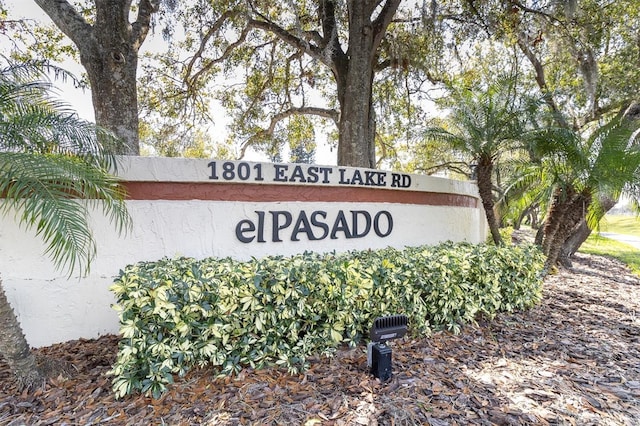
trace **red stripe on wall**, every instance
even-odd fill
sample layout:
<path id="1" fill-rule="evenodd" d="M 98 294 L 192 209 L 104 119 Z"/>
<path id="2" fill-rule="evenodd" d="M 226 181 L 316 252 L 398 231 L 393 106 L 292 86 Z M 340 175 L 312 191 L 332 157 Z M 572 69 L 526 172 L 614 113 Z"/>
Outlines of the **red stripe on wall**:
<path id="1" fill-rule="evenodd" d="M 455 194 L 415 191 L 393 190 L 362 187 L 311 186 L 293 185 L 272 185 L 221 183 L 147 182 L 124 182 L 128 194 L 128 198 L 134 200 L 202 200 L 225 201 L 268 202 L 361 202 L 411 204 L 478 208 L 478 200 L 472 196 Z"/>

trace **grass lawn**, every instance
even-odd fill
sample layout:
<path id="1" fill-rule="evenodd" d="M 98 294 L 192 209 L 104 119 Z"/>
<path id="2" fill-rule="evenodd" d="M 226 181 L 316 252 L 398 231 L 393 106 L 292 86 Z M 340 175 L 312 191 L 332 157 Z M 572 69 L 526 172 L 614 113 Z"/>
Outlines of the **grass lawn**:
<path id="1" fill-rule="evenodd" d="M 628 235 L 633 235 L 640 238 L 640 217 L 636 216 L 622 215 L 606 215 L 600 224 L 600 232 L 609 232 Z"/>
<path id="2" fill-rule="evenodd" d="M 585 253 L 607 256 L 615 258 L 623 262 L 628 265 L 634 274 L 640 276 L 640 250 L 631 246 L 608 238 L 600 237 L 597 233 L 593 233 L 580 248 L 579 251 Z M 619 216 L 607 215 L 600 225 L 600 231 L 607 232 L 630 235 L 640 237 L 640 218 L 633 216 Z"/>

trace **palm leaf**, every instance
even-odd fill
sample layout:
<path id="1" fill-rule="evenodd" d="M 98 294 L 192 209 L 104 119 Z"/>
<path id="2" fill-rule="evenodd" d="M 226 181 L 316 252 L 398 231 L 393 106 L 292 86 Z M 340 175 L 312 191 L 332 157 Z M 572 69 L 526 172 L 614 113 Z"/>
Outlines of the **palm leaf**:
<path id="1" fill-rule="evenodd" d="M 93 124 L 80 119 L 65 103 L 50 97 L 51 84 L 47 81 L 31 79 L 44 77 L 44 71 L 30 64 L 10 65 L 0 69 L 0 198 L 0 214 L 15 212 L 19 225 L 33 230 L 46 244 L 45 252 L 59 269 L 66 270 L 71 274 L 77 269 L 82 274 L 88 273 L 90 264 L 96 254 L 96 244 L 88 222 L 90 210 L 97 208 L 103 212 L 115 226 L 118 233 L 125 232 L 130 226 L 130 219 L 125 206 L 125 192 L 117 179 L 109 173 L 117 167 L 116 157 L 111 154 L 116 138 Z"/>
<path id="2" fill-rule="evenodd" d="M 43 75 L 39 73 L 28 73 L 28 66 L 16 66 L 18 72 L 10 67 L 0 70 L 0 150 L 47 153 L 56 152 L 80 156 L 99 166 L 115 168 L 116 165 L 112 154 L 122 147 L 122 143 L 111 133 L 79 118 L 75 112 L 63 101 L 51 98 L 50 93 L 53 87 L 49 81 L 23 81 L 24 78 Z"/>
<path id="3" fill-rule="evenodd" d="M 88 225 L 89 206 L 93 205 L 102 207 L 103 212 L 111 218 L 119 234 L 128 228 L 130 221 L 124 203 L 124 192 L 116 179 L 104 170 L 97 168 L 74 157 L 55 154 L 48 155 L 28 153 L 0 152 L 0 191 L 5 197 L 0 203 L 0 211 L 6 214 L 11 208 L 19 213 L 19 224 L 34 230 L 47 244 L 45 253 L 51 257 L 57 268 L 72 271 L 78 268 L 81 273 L 87 273 L 89 265 L 96 253 L 95 241 Z M 89 200 L 84 202 L 78 199 Z"/>

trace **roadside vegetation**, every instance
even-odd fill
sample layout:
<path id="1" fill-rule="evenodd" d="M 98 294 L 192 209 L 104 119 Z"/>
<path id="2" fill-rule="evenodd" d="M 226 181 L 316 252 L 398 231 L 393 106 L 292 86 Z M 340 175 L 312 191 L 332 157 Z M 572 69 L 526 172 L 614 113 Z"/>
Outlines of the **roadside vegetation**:
<path id="1" fill-rule="evenodd" d="M 594 234 L 587 239 L 585 243 L 581 246 L 580 251 L 582 253 L 598 255 L 614 258 L 623 262 L 629 267 L 634 275 L 640 276 L 640 252 L 638 249 L 627 244 Z"/>
<path id="2" fill-rule="evenodd" d="M 580 248 L 580 252 L 610 257 L 624 262 L 631 270 L 633 274 L 640 276 L 640 250 L 627 244 L 596 234 L 592 234 Z M 632 235 L 640 238 L 640 218 L 632 215 L 607 215 L 600 225 L 600 231 L 628 235 Z"/>
<path id="3" fill-rule="evenodd" d="M 634 236 L 640 238 L 640 216 L 632 215 L 607 215 L 600 223 L 600 231 Z"/>

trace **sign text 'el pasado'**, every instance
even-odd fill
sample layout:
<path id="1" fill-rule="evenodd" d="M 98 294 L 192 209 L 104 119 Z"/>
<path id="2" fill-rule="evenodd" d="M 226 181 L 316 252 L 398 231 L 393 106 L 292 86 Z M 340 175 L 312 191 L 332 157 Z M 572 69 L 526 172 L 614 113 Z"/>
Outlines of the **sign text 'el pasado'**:
<path id="1" fill-rule="evenodd" d="M 235 227 L 236 238 L 243 243 L 258 243 L 292 241 L 298 241 L 302 238 L 312 241 L 343 238 L 348 239 L 361 238 L 374 234 L 381 238 L 387 237 L 393 231 L 393 218 L 389 211 L 372 212 L 365 210 L 339 210 L 337 214 L 322 210 L 292 212 L 287 210 L 256 210 L 254 216 L 240 220 Z M 238 182 L 279 183 L 364 186 L 370 187 L 409 188 L 412 184 L 410 175 L 376 170 L 295 164 L 257 163 L 226 161 L 212 161 L 208 163 L 210 180 L 218 180 Z"/>
<path id="2" fill-rule="evenodd" d="M 372 231 L 379 237 L 383 238 L 389 235 L 393 229 L 393 219 L 391 213 L 384 210 L 373 214 L 365 210 L 351 210 L 347 212 L 340 210 L 334 217 L 326 211 L 318 210 L 309 213 L 303 210 L 295 216 L 289 211 L 282 210 L 274 211 L 255 211 L 256 217 L 241 220 L 236 226 L 235 232 L 238 240 L 244 243 L 256 242 L 260 243 L 271 242 L 282 242 L 285 238 L 290 241 L 300 241 L 300 236 L 305 236 L 309 241 L 322 240 L 326 238 L 334 239 L 343 238 L 349 239 L 366 237 Z"/>

